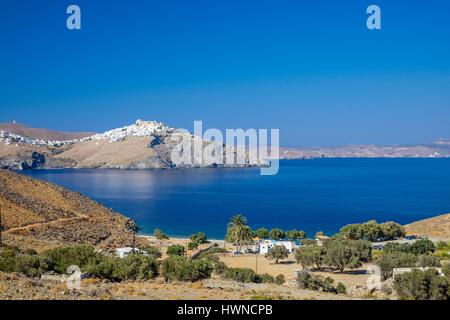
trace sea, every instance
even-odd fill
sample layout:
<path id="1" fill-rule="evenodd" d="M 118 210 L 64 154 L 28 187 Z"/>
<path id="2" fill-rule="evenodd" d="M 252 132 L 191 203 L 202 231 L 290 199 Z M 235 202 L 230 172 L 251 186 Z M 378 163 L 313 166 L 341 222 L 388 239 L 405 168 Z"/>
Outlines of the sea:
<path id="1" fill-rule="evenodd" d="M 375 220 L 379 222 L 394 221 L 403 224 L 450 212 L 450 159 L 426 158 L 386 158 L 368 159 L 346 158 L 325 158 L 308 160 L 281 160 L 279 174 L 272 176 L 261 176 L 259 168 L 209 168 L 162 170 L 125 170 L 75 169 L 24 171 L 23 174 L 60 185 L 89 197 L 109 208 L 135 220 L 140 227 L 142 234 L 152 234 L 155 228 L 160 228 L 170 236 L 185 237 L 200 231 L 205 232 L 210 239 L 224 239 L 228 220 L 234 215 L 241 214 L 246 217 L 250 226 L 255 229 L 259 227 L 304 230 L 311 238 L 319 230 L 330 236 L 347 224 Z"/>

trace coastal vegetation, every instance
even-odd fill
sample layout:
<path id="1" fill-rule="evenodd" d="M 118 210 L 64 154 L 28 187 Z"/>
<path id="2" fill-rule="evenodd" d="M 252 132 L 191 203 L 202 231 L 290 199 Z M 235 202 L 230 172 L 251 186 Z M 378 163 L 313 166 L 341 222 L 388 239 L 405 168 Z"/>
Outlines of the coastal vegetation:
<path id="1" fill-rule="evenodd" d="M 236 244 L 237 250 L 239 252 L 241 252 L 242 246 L 246 244 L 251 243 L 253 239 L 253 235 L 250 228 L 247 224 L 247 220 L 243 215 L 238 214 L 238 215 L 233 216 L 227 226 L 227 231 L 225 239 L 227 242 Z"/>
<path id="2" fill-rule="evenodd" d="M 162 229 L 156 228 L 154 231 L 153 235 L 157 238 L 155 239 L 161 240 L 165 240 L 170 238 L 161 230 Z"/>
<path id="3" fill-rule="evenodd" d="M 297 273 L 297 279 L 296 279 L 298 286 L 302 289 L 316 290 L 320 291 L 333 293 L 338 294 L 346 294 L 346 289 L 345 287 L 340 281 L 336 287 L 334 285 L 334 280 L 330 277 L 325 277 L 318 275 L 314 275 L 309 272 L 305 270 L 303 270 Z"/>
<path id="4" fill-rule="evenodd" d="M 177 255 L 173 255 L 162 261 L 161 266 L 161 271 L 162 275 L 166 281 L 188 281 L 193 282 L 210 277 L 213 270 L 213 266 L 210 262 L 205 259 L 191 259 L 181 256 Z"/>
<path id="5" fill-rule="evenodd" d="M 360 267 L 362 263 L 370 260 L 371 256 L 371 246 L 370 242 L 363 240 L 347 240 L 335 238 L 326 240 L 322 246 L 314 245 L 303 246 L 297 249 L 296 248 L 295 257 L 297 263 L 301 264 L 304 269 L 314 266 L 318 270 L 325 266 L 330 267 L 341 272 L 348 268 L 353 269 Z"/>
<path id="6" fill-rule="evenodd" d="M 405 236 L 405 228 L 399 224 L 394 222 L 387 222 L 379 224 L 374 220 L 373 220 L 360 224 L 350 224 L 345 226 L 341 228 L 338 235 L 346 239 L 355 240 L 366 240 L 374 242 L 377 241 L 383 241 L 394 240 Z"/>
<path id="7" fill-rule="evenodd" d="M 176 245 L 172 245 L 168 247 L 166 253 L 170 256 L 183 256 L 185 252 L 185 250 L 184 246 L 177 244 Z"/>
<path id="8" fill-rule="evenodd" d="M 394 285 L 400 299 L 409 300 L 450 300 L 450 275 L 447 268 L 447 272 L 444 277 L 439 274 L 436 269 L 429 269 L 424 271 L 416 269 L 413 271 L 396 276 Z"/>
<path id="9" fill-rule="evenodd" d="M 391 243 L 386 245 L 382 253 L 376 258 L 375 262 L 380 268 L 383 279 L 386 279 L 392 276 L 392 272 L 394 268 L 409 267 L 441 267 L 440 258 L 432 254 L 435 250 L 435 245 L 429 240 L 425 239 L 421 239 L 412 244 L 405 244 Z"/>

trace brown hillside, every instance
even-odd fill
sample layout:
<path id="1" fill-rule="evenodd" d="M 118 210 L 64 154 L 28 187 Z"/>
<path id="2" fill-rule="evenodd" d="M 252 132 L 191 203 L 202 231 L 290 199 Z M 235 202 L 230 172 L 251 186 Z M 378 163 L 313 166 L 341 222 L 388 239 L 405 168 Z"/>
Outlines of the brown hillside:
<path id="1" fill-rule="evenodd" d="M 0 130 L 6 131 L 10 133 L 26 137 L 41 139 L 47 141 L 61 141 L 68 140 L 79 139 L 91 136 L 96 133 L 90 132 L 66 132 L 54 131 L 46 129 L 36 128 L 31 128 L 19 123 L 2 123 L 0 126 Z"/>
<path id="2" fill-rule="evenodd" d="M 450 240 L 450 214 L 445 214 L 439 216 L 419 221 L 406 225 L 405 227 L 407 234 L 414 235 L 420 235 L 442 240 Z"/>
<path id="3" fill-rule="evenodd" d="M 5 230 L 3 235 L 6 242 L 25 248 L 31 248 L 39 250 L 58 245 L 66 244 L 89 243 L 102 248 L 131 245 L 132 234 L 125 227 L 127 219 L 123 216 L 110 210 L 80 194 L 72 192 L 56 185 L 27 177 L 10 171 L 0 170 L 0 202 L 3 208 L 3 221 Z"/>

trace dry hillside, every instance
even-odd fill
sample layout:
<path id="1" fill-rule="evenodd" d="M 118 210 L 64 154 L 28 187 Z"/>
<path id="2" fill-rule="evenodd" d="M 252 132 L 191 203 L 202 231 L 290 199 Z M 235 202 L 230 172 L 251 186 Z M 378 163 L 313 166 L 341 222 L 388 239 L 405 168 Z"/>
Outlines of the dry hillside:
<path id="1" fill-rule="evenodd" d="M 0 201 L 2 205 L 4 229 L 3 236 L 6 242 L 25 248 L 40 250 L 50 247 L 65 244 L 89 243 L 101 248 L 131 245 L 132 234 L 125 227 L 127 219 L 123 216 L 110 210 L 80 194 L 69 191 L 56 185 L 27 177 L 10 171 L 0 170 Z"/>
<path id="2" fill-rule="evenodd" d="M 33 138 L 45 140 L 56 141 L 79 139 L 91 136 L 96 133 L 92 132 L 63 132 L 50 130 L 46 129 L 36 128 L 31 128 L 21 124 L 17 123 L 0 123 L 0 130 L 4 130 L 17 135 Z"/>
<path id="3" fill-rule="evenodd" d="M 407 234 L 414 235 L 420 235 L 435 239 L 446 240 L 450 240 L 450 214 L 445 214 L 439 216 L 419 221 L 406 225 L 405 227 Z"/>

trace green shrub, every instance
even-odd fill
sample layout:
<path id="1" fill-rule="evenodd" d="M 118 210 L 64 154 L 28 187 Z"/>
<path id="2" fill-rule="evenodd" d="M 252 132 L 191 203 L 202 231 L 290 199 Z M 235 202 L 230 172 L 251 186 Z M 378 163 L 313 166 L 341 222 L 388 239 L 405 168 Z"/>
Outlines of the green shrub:
<path id="1" fill-rule="evenodd" d="M 340 282 L 339 282 L 336 287 L 336 293 L 339 294 L 346 294 L 346 288 L 344 284 Z"/>
<path id="2" fill-rule="evenodd" d="M 169 239 L 169 238 L 161 229 L 157 228 L 154 231 L 153 235 L 157 238 L 156 239 L 160 240 Z"/>
<path id="3" fill-rule="evenodd" d="M 189 242 L 188 245 L 188 250 L 194 250 L 198 248 L 199 244 L 196 242 Z"/>
<path id="4" fill-rule="evenodd" d="M 91 263 L 92 260 L 99 258 L 99 253 L 95 252 L 94 246 L 88 245 L 76 245 L 74 246 L 68 246 L 60 247 L 46 251 L 42 255 L 48 262 L 50 269 L 58 273 L 62 274 L 66 273 L 67 268 L 72 265 L 75 265 L 79 267 L 83 270 L 85 266 Z"/>
<path id="5" fill-rule="evenodd" d="M 305 246 L 313 245 L 317 245 L 317 241 L 313 239 L 302 239 L 301 242 L 302 245 Z"/>
<path id="6" fill-rule="evenodd" d="M 274 283 L 275 281 L 274 277 L 266 273 L 265 273 L 261 275 L 260 276 L 261 282 L 264 283 Z"/>
<path id="7" fill-rule="evenodd" d="M 185 251 L 185 250 L 184 246 L 180 245 L 172 245 L 168 247 L 166 253 L 170 256 L 176 255 L 177 256 L 183 256 Z"/>
<path id="8" fill-rule="evenodd" d="M 117 282 L 128 280 L 147 280 L 155 278 L 159 272 L 159 264 L 155 257 L 142 255 L 143 254 L 131 254 L 123 258 L 119 258 L 103 256 L 91 262 L 86 268 L 86 270 L 91 276 L 102 279 L 106 279 Z"/>
<path id="9" fill-rule="evenodd" d="M 337 289 L 333 286 L 334 280 L 329 277 L 325 277 L 318 275 L 313 275 L 305 270 L 303 270 L 297 273 L 297 282 L 298 286 L 302 289 L 319 290 L 325 292 L 337 293 Z"/>
<path id="10" fill-rule="evenodd" d="M 246 268 L 228 268 L 225 273 L 225 278 L 245 283 L 259 283 L 261 280 L 259 276 L 252 269 Z"/>
<path id="11" fill-rule="evenodd" d="M 185 257 L 181 256 L 174 255 L 169 257 L 162 262 L 162 274 L 166 281 L 171 281 L 175 280 L 182 281 L 190 281 L 192 282 L 207 278 L 209 278 L 213 269 L 212 265 L 208 260 L 202 259 L 191 260 Z"/>
<path id="12" fill-rule="evenodd" d="M 227 270 L 227 266 L 224 262 L 220 261 L 218 261 L 213 264 L 214 272 L 218 275 L 223 275 L 225 274 Z"/>
<path id="13" fill-rule="evenodd" d="M 207 239 L 206 234 L 202 232 L 198 232 L 197 234 L 194 234 L 190 236 L 190 240 L 199 244 L 202 244 L 207 243 Z"/>
<path id="14" fill-rule="evenodd" d="M 275 283 L 279 285 L 283 285 L 285 282 L 285 276 L 282 274 L 280 274 L 276 276 L 275 279 Z"/>
<path id="15" fill-rule="evenodd" d="M 412 271 L 402 274 L 395 277 L 394 287 L 398 294 L 400 299 L 413 300 L 450 300 L 450 284 L 448 279 L 439 275 L 437 271 L 433 269 L 423 271 L 416 269 Z"/>
<path id="16" fill-rule="evenodd" d="M 159 248 L 158 248 L 154 246 L 147 246 L 140 248 L 142 250 L 148 254 L 148 255 L 152 256 L 157 259 L 161 258 L 162 254 Z"/>

